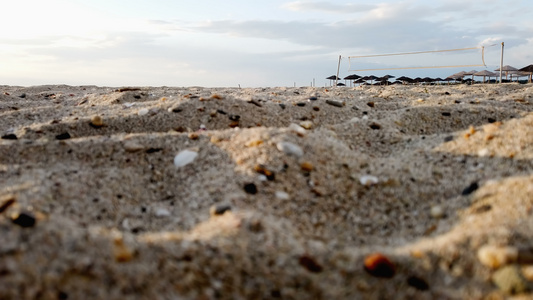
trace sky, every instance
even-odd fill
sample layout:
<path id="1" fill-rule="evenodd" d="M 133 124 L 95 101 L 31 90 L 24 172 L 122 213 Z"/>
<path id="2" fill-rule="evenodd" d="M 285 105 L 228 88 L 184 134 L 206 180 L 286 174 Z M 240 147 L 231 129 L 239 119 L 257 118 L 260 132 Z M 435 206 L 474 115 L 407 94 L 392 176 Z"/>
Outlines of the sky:
<path id="1" fill-rule="evenodd" d="M 501 43 L 505 43 L 504 64 L 520 68 L 533 63 L 533 24 L 530 20 L 533 4 L 531 0 L 417 0 L 395 1 L 304 1 L 198 0 L 192 1 L 166 0 L 17 0 L 2 4 L 0 40 L 0 85 L 16 85 L 25 86 L 49 84 L 116 86 L 154 86 L 259 87 L 329 85 L 325 78 L 336 73 L 340 61 L 339 76 L 357 75 L 434 76 L 445 77 L 459 71 L 496 69 L 500 65 Z M 350 71 L 355 69 L 476 64 L 482 64 L 481 49 L 465 51 L 348 60 L 349 56 L 467 48 L 485 46 L 485 66 L 474 67 L 408 70 Z"/>

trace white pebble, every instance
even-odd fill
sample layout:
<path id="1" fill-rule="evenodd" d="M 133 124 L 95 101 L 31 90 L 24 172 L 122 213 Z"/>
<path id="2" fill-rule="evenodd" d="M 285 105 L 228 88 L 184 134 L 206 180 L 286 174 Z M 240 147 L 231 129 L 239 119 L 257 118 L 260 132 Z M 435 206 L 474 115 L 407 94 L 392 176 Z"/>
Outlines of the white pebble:
<path id="1" fill-rule="evenodd" d="M 160 217 L 167 217 L 171 215 L 170 211 L 164 208 L 157 208 L 155 212 L 155 216 Z"/>
<path id="2" fill-rule="evenodd" d="M 311 121 L 302 121 L 300 124 L 300 126 L 308 130 L 312 128 L 313 126 L 313 122 Z"/>
<path id="3" fill-rule="evenodd" d="M 278 150 L 283 152 L 288 155 L 293 155 L 297 157 L 299 157 L 303 156 L 303 152 L 302 148 L 295 144 L 290 142 L 281 142 L 277 143 L 277 148 Z"/>
<path id="4" fill-rule="evenodd" d="M 301 136 L 307 135 L 306 134 L 306 130 L 301 126 L 297 124 L 293 123 L 291 123 L 288 127 L 288 129 L 297 134 Z"/>
<path id="5" fill-rule="evenodd" d="M 486 148 L 482 148 L 484 149 L 480 149 L 478 152 L 478 156 L 483 157 L 484 157 L 489 155 L 489 150 Z"/>
<path id="6" fill-rule="evenodd" d="M 143 116 L 148 114 L 149 110 L 145 108 L 143 108 L 139 110 L 138 113 L 139 116 Z"/>
<path id="7" fill-rule="evenodd" d="M 281 200 L 289 200 L 290 198 L 289 194 L 283 191 L 276 191 L 275 194 L 276 198 L 280 199 Z"/>
<path id="8" fill-rule="evenodd" d="M 123 107 L 129 108 L 135 105 L 135 103 L 128 102 L 123 104 L 125 106 Z"/>
<path id="9" fill-rule="evenodd" d="M 518 249 L 514 247 L 501 247 L 489 245 L 485 245 L 480 248 L 477 253 L 478 258 L 481 263 L 486 266 L 492 268 L 498 268 L 508 264 L 513 263 L 518 259 Z"/>
<path id="10" fill-rule="evenodd" d="M 431 207 L 430 212 L 431 217 L 435 218 L 436 219 L 442 218 L 444 215 L 444 211 L 442 207 L 438 205 L 434 205 L 436 206 Z"/>
<path id="11" fill-rule="evenodd" d="M 360 177 L 360 182 L 362 185 L 369 186 L 373 185 L 378 183 L 379 180 L 378 179 L 376 176 L 368 175 L 364 175 Z"/>
<path id="12" fill-rule="evenodd" d="M 182 167 L 191 163 L 195 160 L 198 155 L 199 154 L 195 151 L 187 150 L 183 150 L 175 156 L 174 160 L 174 164 L 177 168 Z"/>

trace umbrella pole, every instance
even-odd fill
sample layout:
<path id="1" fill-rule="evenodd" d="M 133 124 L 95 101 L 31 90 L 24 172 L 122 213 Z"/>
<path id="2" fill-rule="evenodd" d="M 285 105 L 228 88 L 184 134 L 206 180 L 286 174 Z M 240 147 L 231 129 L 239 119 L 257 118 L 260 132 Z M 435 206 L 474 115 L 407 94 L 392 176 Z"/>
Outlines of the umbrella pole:
<path id="1" fill-rule="evenodd" d="M 504 54 L 504 42 L 502 42 L 501 45 L 501 52 L 500 69 L 500 82 L 499 82 L 501 85 L 502 81 L 502 74 Z M 507 74 L 506 75 L 507 77 Z"/>
<path id="2" fill-rule="evenodd" d="M 339 55 L 338 67 L 335 81 L 335 87 L 337 87 L 338 78 L 340 69 L 341 57 L 341 55 Z"/>

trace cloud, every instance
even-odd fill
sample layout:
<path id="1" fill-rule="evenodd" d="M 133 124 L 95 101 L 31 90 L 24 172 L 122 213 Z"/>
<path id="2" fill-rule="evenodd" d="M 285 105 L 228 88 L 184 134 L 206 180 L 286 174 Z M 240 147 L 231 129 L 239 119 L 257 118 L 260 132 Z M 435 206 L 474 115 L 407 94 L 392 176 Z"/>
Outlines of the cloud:
<path id="1" fill-rule="evenodd" d="M 323 13 L 352 14 L 355 13 L 361 13 L 375 8 L 375 5 L 369 4 L 346 4 L 340 5 L 329 2 L 323 1 L 297 1 L 295 2 L 290 2 L 283 5 L 282 4 L 282 8 L 293 11 L 303 12 L 310 11 L 315 11 Z"/>

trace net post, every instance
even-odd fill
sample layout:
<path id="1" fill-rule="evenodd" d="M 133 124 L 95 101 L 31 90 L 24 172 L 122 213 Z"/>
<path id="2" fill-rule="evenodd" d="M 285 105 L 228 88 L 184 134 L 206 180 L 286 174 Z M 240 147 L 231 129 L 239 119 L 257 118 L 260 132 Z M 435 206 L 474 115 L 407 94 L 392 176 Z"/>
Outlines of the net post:
<path id="1" fill-rule="evenodd" d="M 337 87 L 338 79 L 340 68 L 341 59 L 341 55 L 339 55 L 338 66 L 336 76 L 335 83 L 335 87 Z"/>
<path id="2" fill-rule="evenodd" d="M 504 74 L 502 74 L 504 54 L 504 42 L 502 42 L 501 45 L 501 52 L 500 69 L 500 78 L 499 82 L 501 85 L 502 81 L 502 75 Z"/>

